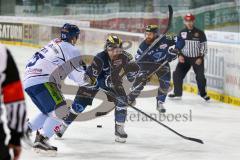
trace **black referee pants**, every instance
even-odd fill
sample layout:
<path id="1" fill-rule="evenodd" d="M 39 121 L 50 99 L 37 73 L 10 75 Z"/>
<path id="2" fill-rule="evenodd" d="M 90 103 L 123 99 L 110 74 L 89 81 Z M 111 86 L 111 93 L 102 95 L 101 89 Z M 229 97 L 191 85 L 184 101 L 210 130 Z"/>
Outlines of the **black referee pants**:
<path id="1" fill-rule="evenodd" d="M 174 92 L 174 94 L 177 96 L 182 96 L 182 90 L 183 80 L 185 77 L 187 73 L 190 69 L 192 66 L 196 75 L 196 79 L 199 92 L 202 97 L 206 95 L 206 79 L 204 73 L 204 59 L 200 65 L 195 64 L 195 62 L 197 59 L 198 58 L 194 58 L 186 57 L 184 56 L 185 61 L 184 63 L 180 63 L 178 62 L 176 69 L 173 73 Z"/>
<path id="2" fill-rule="evenodd" d="M 5 145 L 5 143 L 6 135 L 4 131 L 3 125 L 4 124 L 0 123 L 0 160 L 10 160 L 11 158 L 9 153 L 9 149 L 8 146 Z"/>

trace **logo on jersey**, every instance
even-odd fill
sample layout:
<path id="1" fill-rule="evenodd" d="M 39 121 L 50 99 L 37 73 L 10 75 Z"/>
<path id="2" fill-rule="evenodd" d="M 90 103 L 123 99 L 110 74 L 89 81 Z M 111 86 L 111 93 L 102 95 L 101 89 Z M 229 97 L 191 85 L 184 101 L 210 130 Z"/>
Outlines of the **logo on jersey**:
<path id="1" fill-rule="evenodd" d="M 25 73 L 28 74 L 41 74 L 42 73 L 42 69 L 40 68 L 29 68 L 28 71 L 27 69 Z"/>
<path id="2" fill-rule="evenodd" d="M 181 37 L 184 39 L 188 38 L 187 37 L 187 32 L 181 32 Z"/>
<path id="3" fill-rule="evenodd" d="M 162 56 L 163 52 L 156 52 L 158 53 L 154 53 L 153 56 L 155 59 L 159 60 Z"/>
<path id="4" fill-rule="evenodd" d="M 92 72 L 93 76 L 96 76 L 94 77 L 98 76 L 98 70 L 94 68 L 92 68 Z"/>
<path id="5" fill-rule="evenodd" d="M 168 45 L 167 44 L 163 44 L 162 45 L 161 44 L 159 48 L 161 49 L 163 49 L 167 48 Z"/>

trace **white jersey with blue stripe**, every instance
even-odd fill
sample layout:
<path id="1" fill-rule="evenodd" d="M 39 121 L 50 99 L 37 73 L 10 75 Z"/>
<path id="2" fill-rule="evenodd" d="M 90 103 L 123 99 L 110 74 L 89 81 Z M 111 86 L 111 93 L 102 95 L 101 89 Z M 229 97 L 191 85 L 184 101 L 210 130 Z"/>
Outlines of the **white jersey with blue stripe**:
<path id="1" fill-rule="evenodd" d="M 80 53 L 79 49 L 70 43 L 63 41 L 59 39 L 55 39 L 51 41 L 39 51 L 35 53 L 33 57 L 29 60 L 27 65 L 26 66 L 24 78 L 24 87 L 25 89 L 31 86 L 44 83 L 47 82 L 52 82 L 57 84 L 60 85 L 61 80 L 64 80 L 67 76 L 71 79 L 73 80 L 80 85 L 83 83 L 83 77 L 84 71 L 81 66 L 81 62 Z"/>

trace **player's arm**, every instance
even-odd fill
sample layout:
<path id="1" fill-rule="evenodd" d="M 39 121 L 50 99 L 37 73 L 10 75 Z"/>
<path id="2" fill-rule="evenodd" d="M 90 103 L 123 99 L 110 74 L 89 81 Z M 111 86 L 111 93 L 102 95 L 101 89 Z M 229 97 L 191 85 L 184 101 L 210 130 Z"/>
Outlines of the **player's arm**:
<path id="1" fill-rule="evenodd" d="M 168 62 L 170 62 L 176 59 L 178 57 L 176 56 L 179 52 L 179 51 L 178 47 L 176 47 L 179 38 L 178 37 L 175 33 L 169 32 L 171 33 L 167 33 L 166 36 L 166 41 L 168 46 L 168 50 L 165 51 L 166 55 L 167 53 L 167 58 Z"/>
<path id="2" fill-rule="evenodd" d="M 131 82 L 134 80 L 136 75 L 139 70 L 140 69 L 138 64 L 134 61 L 133 60 L 133 56 L 129 53 L 125 51 L 124 50 L 124 54 L 126 57 L 126 64 L 124 66 L 124 75 L 126 75 L 128 80 Z"/>
<path id="3" fill-rule="evenodd" d="M 72 80 L 80 86 L 84 85 L 85 83 L 83 79 L 86 68 L 86 65 L 82 59 L 83 58 L 79 55 L 81 55 L 79 50 L 75 48 L 75 49 L 72 50 L 71 54 L 67 54 L 63 57 L 66 57 L 66 60 L 69 61 L 71 68 L 71 73 L 68 74 L 68 78 Z M 64 51 L 63 54 L 65 53 Z"/>
<path id="4" fill-rule="evenodd" d="M 126 59 L 126 65 L 125 63 L 124 68 L 125 74 L 126 74 L 130 72 L 137 72 L 139 69 L 139 65 L 134 61 L 133 60 L 133 56 L 129 53 L 125 51 L 123 51 L 124 53 L 123 54 L 125 55 Z"/>
<path id="5" fill-rule="evenodd" d="M 135 56 L 135 60 L 137 61 L 142 54 L 144 49 L 144 41 L 140 44 Z"/>
<path id="6" fill-rule="evenodd" d="M 10 147 L 14 147 L 14 151 L 17 155 L 20 154 L 20 148 L 19 148 L 21 145 L 20 140 L 24 133 L 25 133 L 26 127 L 26 107 L 25 103 L 23 90 L 18 70 L 16 65 L 11 55 L 9 50 L 6 49 L 6 67 L 3 72 L 5 79 L 2 84 L 2 89 L 3 101 L 5 105 L 7 113 L 7 121 L 8 127 L 10 130 L 11 137 L 9 143 Z"/>
<path id="7" fill-rule="evenodd" d="M 175 48 L 179 50 L 180 52 L 182 50 L 185 45 L 185 40 L 179 35 L 178 35 L 175 40 L 176 44 L 175 43 Z"/>
<path id="8" fill-rule="evenodd" d="M 80 59 L 76 58 L 77 59 L 73 60 L 70 62 L 72 69 L 71 73 L 68 76 L 68 78 L 72 80 L 80 86 L 84 85 L 85 83 L 83 79 L 86 69 L 86 64 L 79 58 Z"/>
<path id="9" fill-rule="evenodd" d="M 96 80 L 102 71 L 103 65 L 104 64 L 102 59 L 100 57 L 96 56 L 93 59 L 93 60 L 90 66 L 87 67 L 85 75 L 85 81 L 86 81 L 91 85 L 96 85 L 97 81 L 98 80 Z"/>
<path id="10" fill-rule="evenodd" d="M 169 34 L 171 35 L 165 36 L 167 37 L 168 45 L 170 46 L 167 52 L 166 51 L 168 60 L 170 62 L 176 59 L 177 57 L 178 56 L 182 54 L 181 51 L 182 47 L 183 48 L 185 44 L 185 42 L 180 35 L 177 36 L 173 34 Z"/>

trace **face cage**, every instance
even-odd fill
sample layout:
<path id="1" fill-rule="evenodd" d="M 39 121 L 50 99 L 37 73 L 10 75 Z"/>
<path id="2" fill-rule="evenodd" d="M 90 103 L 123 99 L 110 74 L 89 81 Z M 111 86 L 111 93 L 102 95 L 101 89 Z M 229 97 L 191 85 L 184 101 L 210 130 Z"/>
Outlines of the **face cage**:
<path id="1" fill-rule="evenodd" d="M 108 44 L 110 45 L 106 45 L 106 49 L 108 50 L 112 50 L 116 48 L 122 48 L 122 45 L 120 44 Z"/>

